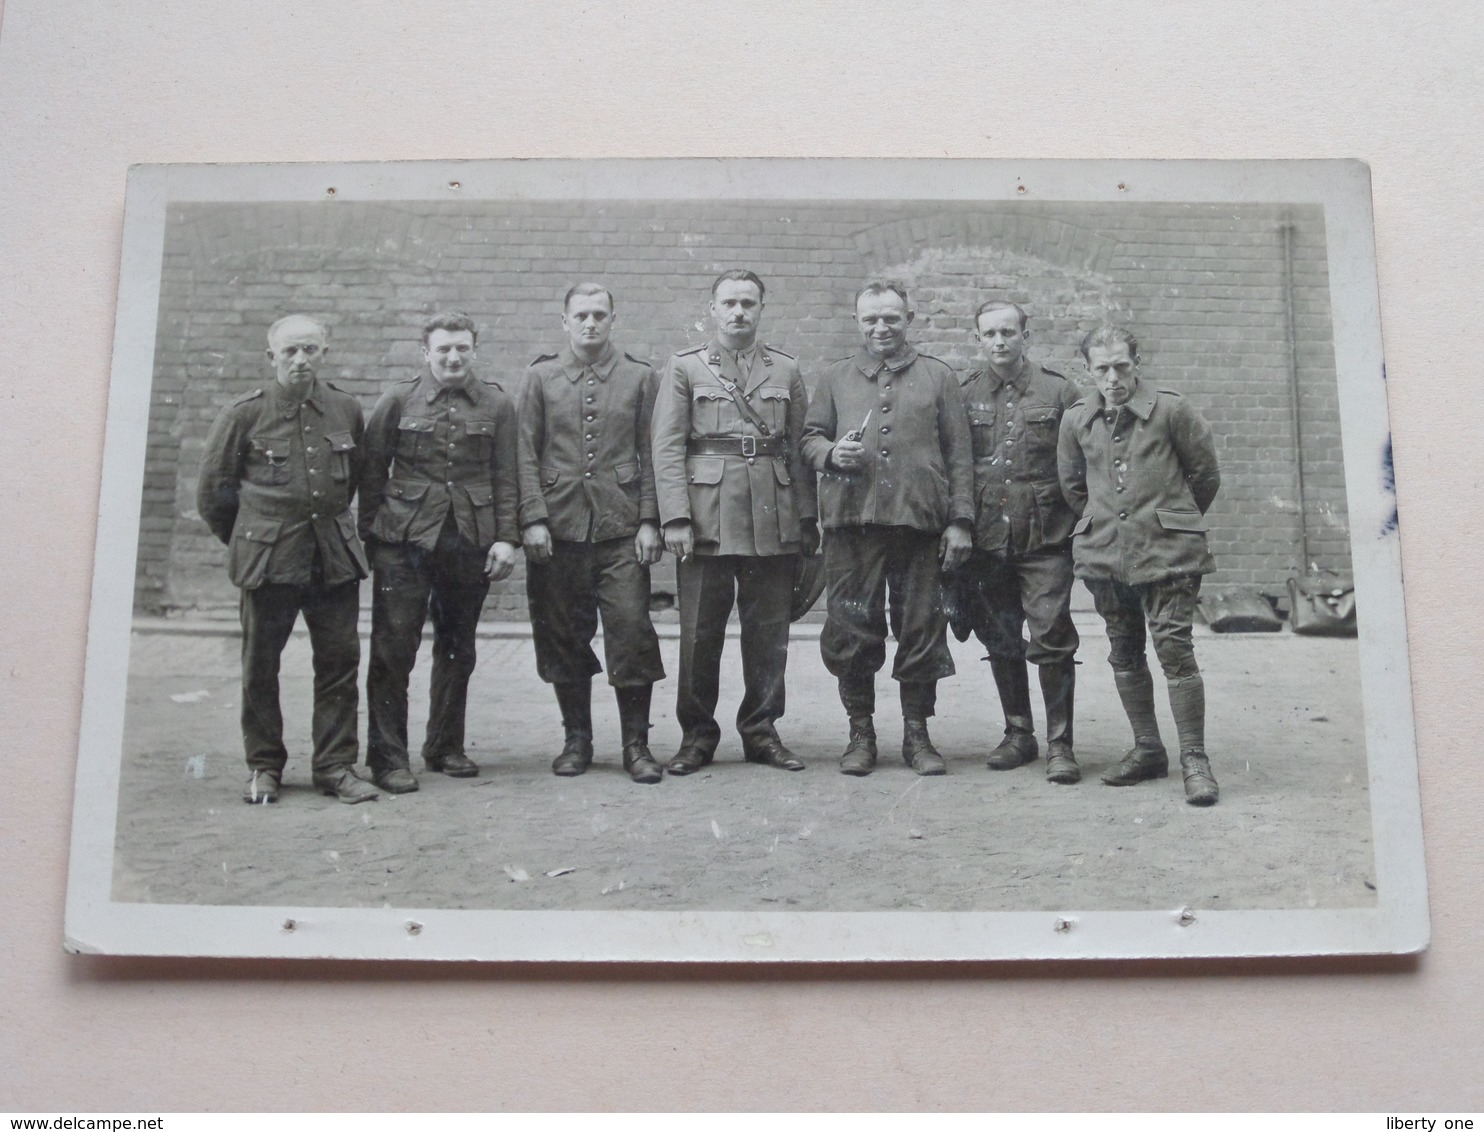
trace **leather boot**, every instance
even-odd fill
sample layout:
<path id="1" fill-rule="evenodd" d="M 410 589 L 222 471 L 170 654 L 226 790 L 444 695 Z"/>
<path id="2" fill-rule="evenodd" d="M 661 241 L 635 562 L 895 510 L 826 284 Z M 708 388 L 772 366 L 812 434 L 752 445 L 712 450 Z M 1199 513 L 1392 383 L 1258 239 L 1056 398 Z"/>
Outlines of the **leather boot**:
<path id="1" fill-rule="evenodd" d="M 900 694 L 904 723 L 903 759 L 920 776 L 936 776 L 946 774 L 946 762 L 933 745 L 928 732 L 927 719 L 935 713 L 936 682 L 910 683 L 900 682 Z"/>
<path id="2" fill-rule="evenodd" d="M 1217 803 L 1219 788 L 1210 769 L 1204 742 L 1205 702 L 1203 677 L 1197 674 L 1167 680 L 1169 699 L 1179 738 L 1180 756 L 1187 802 L 1199 806 L 1208 806 Z"/>
<path id="3" fill-rule="evenodd" d="M 591 766 L 593 756 L 591 710 L 591 681 L 586 680 L 554 684 L 565 733 L 565 745 L 552 764 L 553 774 L 566 777 L 581 775 Z"/>
<path id="4" fill-rule="evenodd" d="M 1219 797 L 1219 788 L 1210 769 L 1208 758 L 1203 752 L 1182 752 L 1180 758 L 1187 803 L 1198 806 L 1207 806 L 1215 804 Z"/>
<path id="5" fill-rule="evenodd" d="M 870 774 L 875 766 L 878 754 L 875 729 L 871 715 L 851 715 L 850 720 L 850 732 L 848 744 L 840 760 L 840 773 L 860 777 Z"/>
<path id="6" fill-rule="evenodd" d="M 1005 721 L 1004 739 L 986 758 L 986 765 L 993 770 L 1013 769 L 1036 759 L 1039 753 L 1035 733 L 1026 662 L 1019 658 L 1011 659 L 990 656 L 989 660 L 1000 700 Z"/>
<path id="7" fill-rule="evenodd" d="M 1131 785 L 1148 779 L 1166 777 L 1168 773 L 1168 757 L 1160 736 L 1154 708 L 1153 681 L 1149 669 L 1145 666 L 1135 670 L 1113 672 L 1119 696 L 1134 733 L 1135 747 L 1125 754 L 1121 762 L 1105 771 L 1100 778 L 1105 784 L 1117 786 Z"/>
<path id="8" fill-rule="evenodd" d="M 623 748 L 622 753 L 624 767 L 635 783 L 654 784 L 662 781 L 663 771 L 648 749 L 647 740 L 650 723 L 652 684 L 615 688 L 620 718 Z"/>
<path id="9" fill-rule="evenodd" d="M 1068 659 L 1058 662 L 1039 666 L 1039 676 L 1046 712 L 1047 742 L 1047 758 L 1046 776 L 1049 782 L 1061 784 L 1076 784 L 1082 776 L 1073 751 L 1073 730 L 1075 675 L 1075 661 Z"/>

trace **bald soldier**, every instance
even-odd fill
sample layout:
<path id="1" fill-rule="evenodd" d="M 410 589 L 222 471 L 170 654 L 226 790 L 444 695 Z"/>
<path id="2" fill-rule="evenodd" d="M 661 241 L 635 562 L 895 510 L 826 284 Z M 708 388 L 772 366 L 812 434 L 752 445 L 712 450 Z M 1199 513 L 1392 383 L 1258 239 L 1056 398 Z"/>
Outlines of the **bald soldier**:
<path id="1" fill-rule="evenodd" d="M 379 793 L 355 774 L 358 752 L 359 582 L 369 571 L 350 506 L 357 489 L 362 457 L 363 417 L 357 400 L 316 375 L 328 352 L 328 330 L 318 319 L 291 314 L 269 327 L 267 352 L 276 380 L 236 399 L 221 412 L 207 437 L 198 486 L 197 509 L 213 534 L 228 546 L 227 570 L 239 591 L 243 637 L 241 724 L 249 773 L 243 801 L 262 804 L 277 802 L 287 761 L 279 692 L 280 656 L 301 613 L 309 632 L 314 668 L 312 782 L 320 791 L 349 804 L 376 799 Z"/>

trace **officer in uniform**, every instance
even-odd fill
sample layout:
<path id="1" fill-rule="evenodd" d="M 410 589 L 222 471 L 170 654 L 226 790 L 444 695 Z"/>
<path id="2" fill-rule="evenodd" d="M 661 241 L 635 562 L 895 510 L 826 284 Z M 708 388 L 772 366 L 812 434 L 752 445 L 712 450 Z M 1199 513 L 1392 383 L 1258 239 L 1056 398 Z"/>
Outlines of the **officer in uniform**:
<path id="1" fill-rule="evenodd" d="M 1067 410 L 1059 432 L 1058 465 L 1062 491 L 1078 519 L 1072 531 L 1075 574 L 1084 579 L 1107 626 L 1116 687 L 1134 734 L 1135 747 L 1101 777 L 1104 783 L 1121 787 L 1168 774 L 1168 760 L 1155 717 L 1153 684 L 1146 658 L 1146 623 L 1164 673 L 1177 732 L 1187 802 L 1203 807 L 1218 801 L 1218 787 L 1210 768 L 1204 741 L 1205 700 L 1203 680 L 1193 652 L 1192 625 L 1202 576 L 1216 568 L 1206 542 L 1204 516 L 1219 490 L 1220 476 L 1211 429 L 1198 412 L 1174 390 L 1155 387 L 1141 377 L 1137 340 L 1124 328 L 1104 325 L 1085 336 L 1079 348 L 1098 390 Z"/>
<path id="2" fill-rule="evenodd" d="M 377 798 L 377 790 L 356 776 L 359 644 L 359 580 L 367 575 L 367 563 L 349 508 L 360 478 L 363 419 L 357 399 L 315 376 L 327 353 L 328 332 L 321 322 L 300 314 L 276 320 L 269 330 L 267 355 L 276 372 L 276 381 L 236 399 L 221 412 L 207 436 L 197 495 L 197 509 L 213 533 L 228 546 L 228 573 L 239 590 L 243 634 L 241 724 L 250 776 L 243 796 L 248 803 L 276 803 L 287 758 L 279 696 L 279 657 L 301 612 L 309 631 L 314 667 L 312 781 L 323 792 L 350 804 Z"/>
<path id="3" fill-rule="evenodd" d="M 473 372 L 477 332 L 470 316 L 455 310 L 433 315 L 422 328 L 424 370 L 384 392 L 368 420 L 359 528 L 369 547 L 374 571 L 371 652 L 367 691 L 369 704 L 368 763 L 379 786 L 391 793 L 410 793 L 419 787 L 410 769 L 407 733 L 408 686 L 426 618 L 431 614 L 434 630 L 430 707 L 422 758 L 427 769 L 455 777 L 475 777 L 479 767 L 463 752 L 467 687 L 476 662 L 475 628 L 491 581 L 506 578 L 513 568 L 517 537 L 517 432 L 515 404 L 498 383 L 477 380 Z"/>
<path id="4" fill-rule="evenodd" d="M 609 342 L 614 319 L 613 294 L 598 283 L 579 283 L 566 292 L 562 320 L 569 341 L 558 353 L 542 354 L 531 365 L 519 399 L 520 528 L 527 559 L 527 590 L 539 676 L 554 686 L 565 730 L 565 745 L 551 766 L 557 776 L 582 775 L 592 763 L 591 677 L 603 670 L 591 646 L 601 612 L 609 680 L 615 689 L 621 724 L 623 765 L 636 783 L 660 783 L 663 772 L 647 748 L 652 686 L 665 675 L 649 611 L 650 567 L 663 553 L 649 436 L 658 376 L 647 363 L 619 351 Z"/>
<path id="5" fill-rule="evenodd" d="M 804 457 L 821 473 L 820 492 L 828 583 L 828 615 L 820 640 L 825 666 L 839 681 L 839 694 L 850 720 L 850 738 L 840 764 L 842 774 L 869 775 L 877 761 L 874 676 L 885 663 L 887 590 L 900 612 L 893 675 L 898 681 L 904 720 L 903 759 L 920 775 L 944 775 L 947 766 L 931 742 L 926 721 L 935 711 L 937 681 L 956 671 L 948 647 L 939 570 L 954 570 L 969 556 L 973 535 L 973 466 L 969 427 L 957 379 L 947 363 L 917 352 L 905 338 L 914 315 L 905 289 L 893 282 L 871 281 L 857 295 L 854 315 L 864 343 L 854 355 L 830 364 L 818 384 L 804 430 Z"/>
<path id="6" fill-rule="evenodd" d="M 715 716 L 726 625 L 734 603 L 739 607 L 745 692 L 736 718 L 747 760 L 790 770 L 802 770 L 805 764 L 780 741 L 774 722 L 784 714 L 790 615 L 797 555 L 812 556 L 818 550 L 814 473 L 802 460 L 800 442 L 808 396 L 794 357 L 756 340 L 763 305 L 764 283 L 751 271 L 729 270 L 714 280 L 709 308 L 716 332 L 709 344 L 671 356 L 661 380 L 653 418 L 654 467 L 665 545 L 677 558 L 678 596 L 682 628 L 676 716 L 683 731 L 682 744 L 665 769 L 678 776 L 692 773 L 711 762 L 721 735 Z"/>
<path id="7" fill-rule="evenodd" d="M 1026 661 L 1038 666 L 1047 724 L 1047 779 L 1067 785 L 1081 779 L 1073 750 L 1073 712 L 1077 634 L 1069 611 L 1073 576 L 1070 537 L 1075 518 L 1061 495 L 1057 473 L 1057 439 L 1062 416 L 1082 395 L 1074 382 L 1024 357 L 1031 334 L 1024 309 L 1012 302 L 988 301 L 975 312 L 975 328 L 985 366 L 968 374 L 961 383 L 972 432 L 977 506 L 974 551 L 968 564 L 951 581 L 960 615 L 953 626 L 962 639 L 971 628 L 986 648 L 1005 721 L 1004 739 L 986 758 L 991 770 L 1013 769 L 1038 757 Z M 1029 624 L 1029 649 L 1021 635 Z"/>

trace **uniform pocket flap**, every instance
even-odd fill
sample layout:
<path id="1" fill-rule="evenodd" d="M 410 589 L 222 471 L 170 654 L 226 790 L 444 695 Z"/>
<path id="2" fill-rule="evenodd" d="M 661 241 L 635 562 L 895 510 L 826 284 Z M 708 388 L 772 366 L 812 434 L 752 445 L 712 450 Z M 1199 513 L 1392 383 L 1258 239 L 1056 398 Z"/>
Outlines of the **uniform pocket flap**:
<path id="1" fill-rule="evenodd" d="M 471 420 L 466 422 L 466 435 L 475 436 L 483 436 L 494 437 L 496 430 L 495 422 L 490 420 Z"/>
<path id="2" fill-rule="evenodd" d="M 790 486 L 792 481 L 790 472 L 785 462 L 779 459 L 772 460 L 776 480 L 780 486 Z"/>
<path id="3" fill-rule="evenodd" d="M 1199 512 L 1178 510 L 1157 509 L 1156 513 L 1161 526 L 1167 530 L 1190 532 L 1205 532 L 1206 526 L 1203 517 Z"/>
<path id="4" fill-rule="evenodd" d="M 560 480 L 562 473 L 558 468 L 542 468 L 540 472 L 541 483 L 543 487 L 550 487 L 556 484 Z"/>
<path id="5" fill-rule="evenodd" d="M 724 470 L 724 459 L 717 457 L 698 457 L 690 460 L 689 464 L 688 475 L 689 482 L 695 484 L 716 485 L 722 482 Z"/>
<path id="6" fill-rule="evenodd" d="M 398 427 L 400 430 L 427 433 L 434 432 L 435 422 L 430 419 L 408 416 L 404 416 L 400 419 Z"/>
<path id="7" fill-rule="evenodd" d="M 1055 407 L 1039 407 L 1031 409 L 1024 410 L 1024 419 L 1029 424 L 1048 424 L 1055 423 L 1061 412 Z"/>
<path id="8" fill-rule="evenodd" d="M 993 411 L 971 410 L 969 413 L 969 418 L 972 425 L 982 427 L 992 427 L 996 422 L 996 416 Z"/>
<path id="9" fill-rule="evenodd" d="M 1089 514 L 1084 514 L 1075 524 L 1072 531 L 1073 536 L 1079 535 L 1085 533 L 1090 527 L 1093 517 Z"/>
<path id="10" fill-rule="evenodd" d="M 786 402 L 791 401 L 791 393 L 790 389 L 771 386 L 763 386 L 756 391 L 760 399 Z"/>
<path id="11" fill-rule="evenodd" d="M 731 395 L 721 388 L 716 386 L 702 385 L 692 387 L 692 400 L 731 400 Z"/>
<path id="12" fill-rule="evenodd" d="M 250 519 L 239 521 L 235 534 L 241 539 L 259 543 L 274 544 L 278 541 L 283 524 L 282 520 Z"/>
<path id="13" fill-rule="evenodd" d="M 249 440 L 253 451 L 260 453 L 271 462 L 280 463 L 288 460 L 290 453 L 290 442 L 286 439 L 281 439 L 254 437 Z"/>
<path id="14" fill-rule="evenodd" d="M 614 469 L 617 481 L 621 484 L 627 484 L 635 481 L 639 475 L 639 465 L 635 463 L 624 463 L 617 465 Z"/>
<path id="15" fill-rule="evenodd" d="M 467 492 L 470 500 L 476 506 L 489 506 L 493 504 L 493 488 L 488 486 L 479 486 L 477 487 L 468 487 Z"/>
<path id="16" fill-rule="evenodd" d="M 343 432 L 327 433 L 325 437 L 333 452 L 345 452 L 354 450 L 356 445 L 351 433 L 347 431 Z"/>
<path id="17" fill-rule="evenodd" d="M 386 494 L 389 497 L 404 500 L 413 501 L 421 499 L 426 493 L 430 485 L 426 483 L 404 483 L 392 482 L 387 485 Z"/>

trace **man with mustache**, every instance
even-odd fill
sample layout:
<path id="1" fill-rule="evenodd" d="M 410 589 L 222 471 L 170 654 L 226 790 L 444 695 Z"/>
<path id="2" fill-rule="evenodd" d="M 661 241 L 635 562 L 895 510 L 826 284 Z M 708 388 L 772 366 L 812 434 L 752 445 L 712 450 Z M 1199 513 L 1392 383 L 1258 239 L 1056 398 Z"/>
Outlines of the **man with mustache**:
<path id="1" fill-rule="evenodd" d="M 870 775 L 877 760 L 874 675 L 885 664 L 886 600 L 890 589 L 898 641 L 893 668 L 904 717 L 903 760 L 919 775 L 946 774 L 946 763 L 931 741 L 926 720 L 935 714 L 937 682 L 956 671 L 948 646 L 939 570 L 953 571 L 967 558 L 973 542 L 973 464 L 968 422 L 956 377 L 946 362 L 917 352 L 906 338 L 914 313 L 903 285 L 873 279 L 855 297 L 855 320 L 863 342 L 854 355 L 831 364 L 817 385 L 804 430 L 804 455 L 822 475 L 819 489 L 828 581 L 828 616 L 819 642 L 826 667 L 836 678 L 851 732 L 839 765 L 843 775 Z"/>
<path id="2" fill-rule="evenodd" d="M 356 775 L 359 645 L 359 582 L 369 570 L 349 507 L 357 488 L 362 457 L 363 419 L 358 400 L 316 375 L 328 352 L 328 329 L 315 318 L 290 314 L 269 328 L 267 356 L 275 368 L 276 380 L 233 401 L 218 417 L 205 441 L 196 508 L 213 533 L 228 546 L 227 572 L 240 591 L 243 636 L 241 724 L 250 776 L 242 798 L 252 804 L 277 803 L 287 759 L 279 694 L 279 659 L 301 612 L 309 632 L 314 667 L 312 776 L 315 788 L 348 804 L 376 799 L 379 793 Z"/>
<path id="3" fill-rule="evenodd" d="M 791 354 L 756 341 L 766 287 L 753 271 L 728 270 L 714 280 L 709 311 L 715 330 L 710 343 L 671 356 L 660 383 L 653 419 L 653 455 L 659 507 L 666 547 L 676 556 L 681 635 L 676 717 L 682 729 L 681 747 L 665 767 L 672 775 L 688 775 L 711 763 L 721 736 L 715 713 L 727 622 L 734 604 L 739 608 L 744 694 L 736 719 L 746 761 L 800 771 L 805 763 L 782 743 L 775 725 L 785 710 L 785 678 L 795 568 L 799 554 L 811 556 L 818 550 L 814 474 L 802 459 L 800 443 L 808 396 L 798 366 Z"/>
<path id="4" fill-rule="evenodd" d="M 538 674 L 555 688 L 565 733 L 564 747 L 551 766 L 557 776 L 584 774 L 594 760 L 590 680 L 603 669 L 591 647 L 601 611 L 606 661 L 619 706 L 623 765 L 635 783 L 660 783 L 663 773 L 647 746 L 653 683 L 665 677 L 657 637 L 650 618 L 650 567 L 663 552 L 649 435 L 657 378 L 649 364 L 617 350 L 609 340 L 615 319 L 613 294 L 600 283 L 578 283 L 565 295 L 562 320 L 569 341 L 559 352 L 538 356 L 528 371 L 519 402 L 520 523 L 527 560 L 527 588 Z"/>
<path id="5" fill-rule="evenodd" d="M 498 383 L 479 380 L 473 373 L 477 331 L 468 314 L 453 309 L 429 317 L 422 329 L 423 371 L 389 388 L 373 409 L 366 432 L 366 463 L 361 486 L 360 529 L 371 551 L 374 579 L 370 670 L 368 676 L 368 763 L 379 786 L 391 793 L 410 793 L 420 787 L 410 768 L 407 731 L 408 687 L 426 618 L 431 614 L 434 630 L 430 707 L 422 755 L 426 769 L 454 777 L 475 777 L 479 768 L 463 751 L 467 686 L 476 662 L 476 628 L 490 582 L 505 579 L 513 569 L 518 532 L 517 426 L 514 402 Z"/>
<path id="6" fill-rule="evenodd" d="M 1135 746 L 1101 777 L 1106 785 L 1125 786 L 1168 775 L 1168 757 L 1156 723 L 1152 677 L 1146 661 L 1146 626 L 1165 675 L 1178 737 L 1186 801 L 1199 807 L 1215 804 L 1219 795 L 1204 744 L 1205 686 L 1193 650 L 1192 625 L 1202 576 L 1216 569 L 1206 541 L 1204 517 L 1221 484 L 1212 430 L 1198 412 L 1175 391 L 1154 386 L 1141 376 L 1137 339 L 1125 328 L 1105 325 L 1086 334 L 1078 348 L 1098 389 L 1069 408 L 1062 421 L 1057 449 L 1061 490 L 1078 520 L 1072 531 L 1075 574 L 1084 580 L 1107 627 L 1116 688 L 1133 731 Z"/>
<path id="7" fill-rule="evenodd" d="M 1005 722 L 1004 738 L 986 759 L 990 769 L 1014 769 L 1038 757 L 1026 662 L 1036 664 L 1046 712 L 1048 781 L 1073 784 L 1081 778 L 1073 750 L 1074 657 L 1079 641 L 1069 610 L 1073 576 L 1070 537 L 1075 518 L 1061 495 L 1057 470 L 1057 440 L 1062 417 L 1082 392 L 1062 375 L 1030 361 L 1024 354 L 1031 337 L 1025 310 L 1015 303 L 991 300 L 978 306 L 974 325 L 985 366 L 968 374 L 962 384 L 973 440 L 977 508 L 974 553 L 949 584 L 957 595 L 954 627 L 961 640 L 972 630 L 986 647 Z M 1029 649 L 1021 633 L 1029 625 Z"/>

